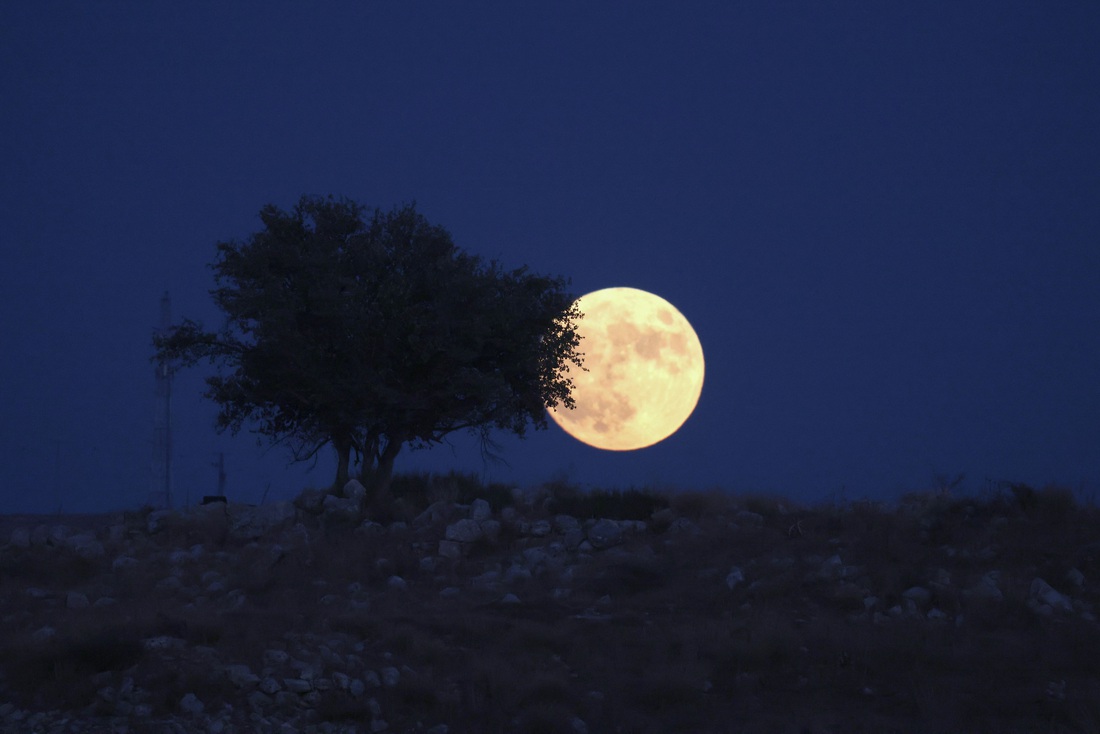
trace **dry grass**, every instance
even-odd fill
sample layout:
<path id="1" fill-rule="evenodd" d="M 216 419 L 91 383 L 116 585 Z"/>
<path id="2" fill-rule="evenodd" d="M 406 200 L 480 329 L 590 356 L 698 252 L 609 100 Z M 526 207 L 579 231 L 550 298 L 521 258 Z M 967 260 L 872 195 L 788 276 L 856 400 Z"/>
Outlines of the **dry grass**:
<path id="1" fill-rule="evenodd" d="M 913 495 L 892 508 L 868 502 L 809 509 L 769 496 L 730 496 L 717 492 L 659 495 L 645 491 L 584 493 L 562 483 L 535 497 L 525 514 L 549 516 L 568 507 L 577 517 L 671 513 L 697 522 L 704 534 L 675 533 L 664 522 L 576 567 L 571 584 L 549 574 L 493 590 L 469 588 L 469 578 L 508 564 L 511 555 L 543 542 L 508 534 L 469 557 L 422 570 L 419 561 L 438 540 L 442 528 L 365 535 L 337 528 L 276 558 L 262 544 L 234 544 L 214 527 L 175 527 L 157 541 L 169 545 L 204 544 L 208 566 L 218 549 L 234 553 L 238 562 L 225 566 L 226 588 L 243 588 L 248 602 L 236 608 L 223 598 L 188 606 L 188 593 L 150 593 L 168 567 L 153 563 L 111 575 L 109 558 L 90 562 L 67 551 L 0 551 L 0 665 L 10 697 L 27 707 L 85 709 L 97 706 L 97 690 L 131 675 L 147 692 L 156 712 L 170 712 L 184 693 L 195 692 L 213 709 L 236 695 L 230 685 L 210 678 L 210 657 L 262 669 L 264 649 L 292 649 L 305 634 L 359 641 L 364 667 L 408 666 L 397 686 L 373 691 L 394 732 L 445 721 L 453 731 L 561 732 L 578 716 L 592 731 L 901 732 L 1096 732 L 1100 727 L 1100 676 L 1095 663 L 1100 627 L 1079 617 L 1041 619 L 1024 603 L 1031 578 L 1041 576 L 1063 590 L 1065 572 L 1076 566 L 1088 580 L 1075 597 L 1095 603 L 1100 556 L 1079 550 L 1100 541 L 1097 510 L 1077 506 L 1071 493 L 1057 489 L 1017 491 L 979 500 Z M 902 603 L 901 593 L 942 571 L 952 578 L 948 587 L 933 590 L 932 604 L 963 623 L 900 619 L 874 625 L 863 607 L 867 591 L 878 597 L 877 611 Z M 477 493 L 456 476 L 415 478 L 394 487 L 407 515 L 442 497 L 471 499 Z M 57 594 L 69 588 L 110 592 L 119 602 L 108 609 L 67 610 L 53 598 L 30 601 L 21 591 L 31 584 Z M 333 689 L 315 707 L 320 721 L 352 721 L 370 717 L 363 701 Z M 958 593 L 992 569 L 1000 570 L 1005 601 L 980 603 Z M 143 650 L 141 639 L 166 634 L 187 640 L 190 652 L 170 661 Z M 843 582 L 815 577 L 822 560 L 835 552 L 860 572 Z M 47 624 L 58 630 L 53 641 L 34 642 L 29 634 Z M 732 524 L 744 509 L 764 517 L 762 526 Z M 1048 682 L 1066 680 L 1065 700 L 1045 696 Z M 723 580 L 735 564 L 746 578 L 731 591 Z M 367 605 L 355 610 L 346 603 L 350 583 Z M 184 586 L 197 585 L 203 566 L 181 573 Z M 387 587 L 392 574 L 408 580 L 406 591 Z M 446 585 L 464 589 L 456 599 L 439 595 Z M 509 590 L 522 600 L 517 606 L 498 603 Z M 559 585 L 573 589 L 567 598 L 552 597 Z M 324 603 L 326 594 L 340 594 L 340 604 Z"/>

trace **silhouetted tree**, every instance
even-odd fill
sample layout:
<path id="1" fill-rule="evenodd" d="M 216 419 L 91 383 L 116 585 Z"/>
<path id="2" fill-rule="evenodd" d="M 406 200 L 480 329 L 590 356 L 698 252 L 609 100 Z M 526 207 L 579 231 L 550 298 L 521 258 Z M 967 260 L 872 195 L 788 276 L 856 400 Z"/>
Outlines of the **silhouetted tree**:
<path id="1" fill-rule="evenodd" d="M 303 197 L 290 213 L 268 204 L 259 212 L 264 228 L 244 242 L 219 242 L 214 264 L 217 288 L 210 292 L 227 319 L 221 332 L 208 332 L 190 319 L 154 338 L 155 360 L 190 366 L 204 359 L 233 371 L 208 378 L 206 396 L 221 405 L 216 429 L 237 432 L 247 420 L 275 442 L 289 441 L 295 460 L 308 460 L 329 443 L 337 453 L 336 487 L 348 481 L 351 451 L 363 457 L 363 475 L 380 493 L 388 491 L 394 460 L 403 445 L 428 446 L 459 429 L 477 430 L 485 441 L 493 427 L 523 435 L 528 425 L 547 427 L 545 409 L 560 403 L 572 409 L 572 382 L 563 373 L 568 364 L 582 365 L 575 322 L 580 315 L 562 279 L 531 274 L 524 268 L 509 271 L 458 250 L 446 229 L 432 225 L 410 205 L 364 218 L 365 207 L 345 199 Z"/>

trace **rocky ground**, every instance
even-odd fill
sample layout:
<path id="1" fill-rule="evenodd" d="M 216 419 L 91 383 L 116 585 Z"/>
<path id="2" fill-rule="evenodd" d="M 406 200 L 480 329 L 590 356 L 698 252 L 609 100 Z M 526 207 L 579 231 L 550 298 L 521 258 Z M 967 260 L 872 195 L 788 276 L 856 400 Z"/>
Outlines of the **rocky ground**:
<path id="1" fill-rule="evenodd" d="M 368 509 L 365 490 L 355 481 L 336 494 L 307 491 L 295 501 L 256 506 L 218 503 L 179 511 L 143 510 L 98 517 L 4 518 L 0 550 L 0 726 L 3 732 L 383 732 L 968 732 L 1100 732 L 1100 630 L 1096 615 L 1100 561 L 1100 514 L 1077 505 L 1065 491 L 1019 489 L 981 501 L 913 494 L 895 508 L 866 503 L 806 508 L 779 499 L 711 494 L 583 493 L 557 486 L 525 495 L 429 480 L 384 511 Z"/>

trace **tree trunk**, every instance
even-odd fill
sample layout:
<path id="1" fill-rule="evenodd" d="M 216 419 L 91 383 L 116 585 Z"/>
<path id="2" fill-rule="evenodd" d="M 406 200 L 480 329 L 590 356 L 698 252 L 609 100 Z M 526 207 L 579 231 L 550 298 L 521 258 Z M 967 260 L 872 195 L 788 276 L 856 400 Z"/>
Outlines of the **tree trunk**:
<path id="1" fill-rule="evenodd" d="M 387 443 L 386 447 L 378 458 L 378 463 L 373 475 L 373 498 L 372 503 L 377 507 L 388 507 L 392 502 L 392 495 L 390 491 L 393 471 L 394 462 L 405 440 L 398 438 L 391 438 Z"/>
<path id="2" fill-rule="evenodd" d="M 334 490 L 340 493 L 349 480 L 349 462 L 351 446 L 351 441 L 345 438 L 333 438 L 332 443 L 337 453 L 338 463 L 334 485 Z"/>

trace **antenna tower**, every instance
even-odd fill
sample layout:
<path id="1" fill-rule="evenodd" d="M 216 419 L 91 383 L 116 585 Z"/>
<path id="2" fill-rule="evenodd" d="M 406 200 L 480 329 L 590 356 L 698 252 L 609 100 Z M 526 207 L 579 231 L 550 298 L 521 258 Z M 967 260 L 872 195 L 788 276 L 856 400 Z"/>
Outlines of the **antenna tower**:
<path id="1" fill-rule="evenodd" d="M 167 364 L 158 363 L 155 368 L 155 395 L 154 432 L 151 479 L 150 505 L 172 508 L 172 447 L 171 424 L 171 398 L 172 370 Z M 160 301 L 160 323 L 157 329 L 158 334 L 166 333 L 171 324 L 170 294 L 166 291 Z"/>

